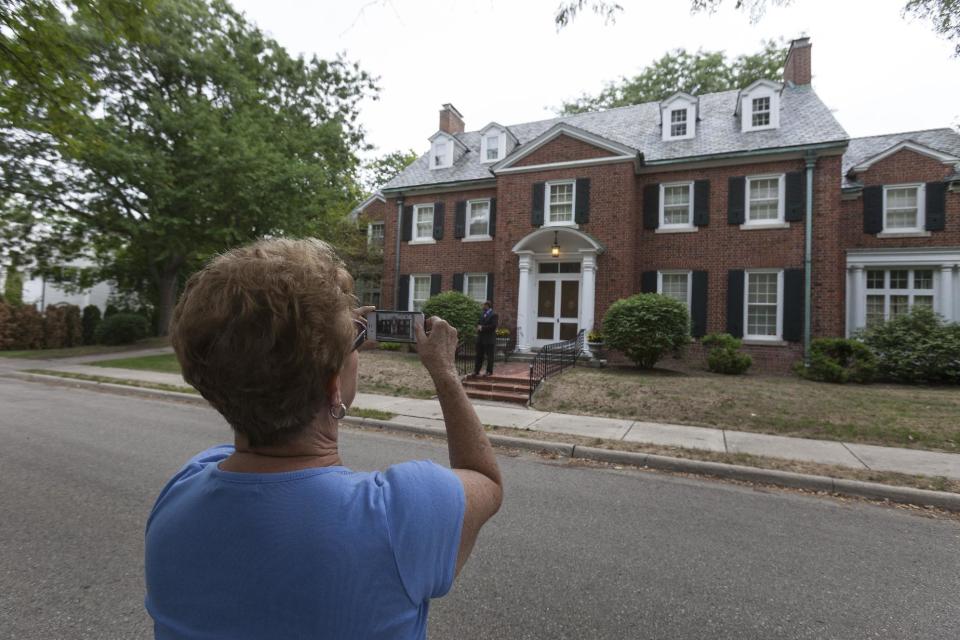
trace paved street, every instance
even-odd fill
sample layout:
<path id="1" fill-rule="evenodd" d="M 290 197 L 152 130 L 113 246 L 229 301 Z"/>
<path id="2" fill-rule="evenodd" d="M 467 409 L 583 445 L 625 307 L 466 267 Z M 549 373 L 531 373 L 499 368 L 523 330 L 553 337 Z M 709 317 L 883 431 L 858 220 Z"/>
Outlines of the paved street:
<path id="1" fill-rule="evenodd" d="M 450 596 L 433 604 L 430 629 L 431 638 L 945 638 L 960 638 L 960 526 L 956 521 L 924 518 L 902 510 L 652 473 L 597 469 L 524 456 L 500 458 L 508 487 L 504 508 L 484 531 L 472 559 Z M 0 638 L 150 638 L 149 622 L 142 608 L 142 534 L 147 513 L 160 487 L 191 453 L 230 438 L 227 427 L 212 410 L 171 402 L 117 396 L 0 378 Z M 361 470 L 414 457 L 446 461 L 443 443 L 348 430 L 342 438 L 345 463 Z"/>

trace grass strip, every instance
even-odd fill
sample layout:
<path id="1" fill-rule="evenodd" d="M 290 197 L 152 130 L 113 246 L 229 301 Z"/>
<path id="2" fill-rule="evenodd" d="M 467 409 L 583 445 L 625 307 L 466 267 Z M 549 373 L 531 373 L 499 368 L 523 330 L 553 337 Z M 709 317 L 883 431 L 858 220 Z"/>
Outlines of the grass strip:
<path id="1" fill-rule="evenodd" d="M 122 368 L 136 370 L 141 370 L 180 374 L 181 368 L 175 354 L 160 354 L 155 355 L 99 361 L 88 364 L 99 367 Z"/>
<path id="2" fill-rule="evenodd" d="M 374 409 L 370 409 L 358 407 L 351 407 L 348 411 L 348 416 L 383 420 L 389 420 L 395 417 L 397 414 L 391 412 Z"/>
<path id="3" fill-rule="evenodd" d="M 53 359 L 127 352 L 137 350 L 164 347 L 169 346 L 169 338 L 149 338 L 130 345 L 111 346 L 101 345 L 90 345 L 53 349 L 25 350 L 16 350 L 0 351 L 0 357 L 24 359 Z"/>
<path id="4" fill-rule="evenodd" d="M 199 392 L 194 388 L 167 384 L 110 377 L 63 371 L 40 369 L 26 369 L 24 372 L 92 382 L 112 384 L 156 390 L 184 393 L 188 393 L 199 396 Z"/>

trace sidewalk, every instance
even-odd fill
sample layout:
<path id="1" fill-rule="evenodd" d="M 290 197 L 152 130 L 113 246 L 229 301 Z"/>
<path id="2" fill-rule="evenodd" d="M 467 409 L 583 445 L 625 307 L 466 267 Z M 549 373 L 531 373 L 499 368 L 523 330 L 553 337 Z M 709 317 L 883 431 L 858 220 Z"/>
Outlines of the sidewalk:
<path id="1" fill-rule="evenodd" d="M 593 438 L 732 453 L 741 453 L 855 468 L 960 479 L 960 454 L 930 452 L 919 450 L 778 436 L 710 428 L 552 413 L 491 402 L 473 401 L 482 424 L 522 429 L 544 434 L 557 433 Z M 417 399 L 359 393 L 353 405 L 358 408 L 379 410 L 397 414 L 390 422 L 444 431 L 439 401 L 433 399 Z M 44 369 L 189 387 L 179 374 L 101 367 L 50 360 L 17 360 L 15 369 Z M 158 349 L 152 352 L 161 353 L 170 351 Z"/>

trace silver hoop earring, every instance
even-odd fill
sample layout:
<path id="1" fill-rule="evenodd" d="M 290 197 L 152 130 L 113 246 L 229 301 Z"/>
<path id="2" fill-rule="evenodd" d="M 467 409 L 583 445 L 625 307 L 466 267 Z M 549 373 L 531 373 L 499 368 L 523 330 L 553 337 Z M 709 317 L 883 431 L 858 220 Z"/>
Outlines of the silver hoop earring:
<path id="1" fill-rule="evenodd" d="M 347 412 L 347 408 L 345 404 L 341 402 L 338 407 L 331 406 L 329 411 L 331 416 L 336 420 L 340 420 L 344 418 Z"/>

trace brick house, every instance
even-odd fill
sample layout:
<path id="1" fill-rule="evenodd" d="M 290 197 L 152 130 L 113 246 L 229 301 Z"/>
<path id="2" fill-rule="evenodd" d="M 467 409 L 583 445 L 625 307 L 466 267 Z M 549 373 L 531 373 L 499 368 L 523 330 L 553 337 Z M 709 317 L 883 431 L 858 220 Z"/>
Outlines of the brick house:
<path id="1" fill-rule="evenodd" d="M 385 218 L 381 308 L 418 309 L 429 296 L 450 289 L 493 300 L 503 325 L 515 331 L 518 351 L 527 351 L 599 326 L 608 307 L 616 300 L 643 291 L 664 293 L 689 305 L 693 336 L 725 331 L 741 337 L 760 368 L 781 370 L 801 356 L 808 339 L 841 335 L 904 312 L 914 305 L 929 305 L 950 320 L 960 320 L 960 137 L 949 128 L 851 139 L 811 88 L 811 45 L 805 37 L 791 42 L 782 81 L 761 80 L 739 90 L 695 96 L 679 92 L 667 100 L 510 126 L 493 122 L 478 131 L 466 132 L 462 115 L 451 105 L 444 105 L 430 151 L 381 188 Z"/>

